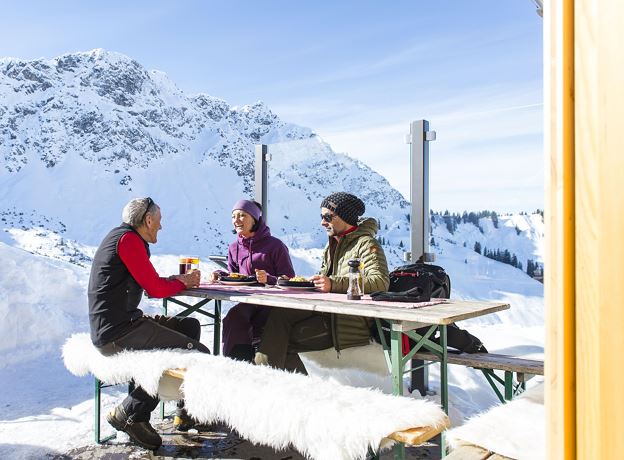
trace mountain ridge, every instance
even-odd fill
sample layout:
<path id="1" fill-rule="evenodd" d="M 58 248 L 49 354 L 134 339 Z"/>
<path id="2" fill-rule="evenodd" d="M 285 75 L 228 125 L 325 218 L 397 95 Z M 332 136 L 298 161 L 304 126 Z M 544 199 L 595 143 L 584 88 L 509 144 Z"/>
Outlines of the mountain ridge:
<path id="1" fill-rule="evenodd" d="M 204 94 L 186 95 L 163 72 L 143 69 L 138 62 L 122 54 L 98 49 L 89 52 L 69 53 L 52 59 L 24 60 L 13 58 L 0 59 L 0 179 L 3 210 L 13 209 L 26 214 L 35 212 L 66 225 L 64 237 L 93 246 L 111 224 L 117 222 L 121 208 L 132 197 L 153 195 L 163 206 L 166 222 L 175 222 L 177 241 L 163 237 L 162 251 L 185 251 L 209 247 L 211 252 L 222 252 L 229 238 L 222 232 L 229 227 L 229 206 L 240 197 L 252 196 L 256 143 L 269 144 L 273 159 L 270 163 L 272 185 L 270 209 L 272 227 L 288 239 L 288 234 L 306 234 L 292 239 L 317 247 L 323 244 L 323 233 L 315 218 L 319 201 L 331 191 L 351 190 L 367 202 L 368 212 L 392 220 L 400 219 L 409 203 L 383 177 L 356 159 L 337 153 L 310 129 L 282 121 L 262 101 L 240 107 L 231 107 L 224 100 Z M 305 206 L 287 206 L 282 210 L 278 204 L 280 193 Z"/>

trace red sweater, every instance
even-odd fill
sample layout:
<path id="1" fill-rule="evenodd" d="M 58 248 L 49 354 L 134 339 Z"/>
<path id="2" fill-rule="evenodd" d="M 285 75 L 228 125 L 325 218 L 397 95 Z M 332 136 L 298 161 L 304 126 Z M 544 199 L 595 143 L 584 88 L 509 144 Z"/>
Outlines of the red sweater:
<path id="1" fill-rule="evenodd" d="M 172 280 L 160 277 L 153 266 L 148 256 L 143 242 L 139 236 L 133 232 L 127 232 L 120 238 L 117 250 L 121 259 L 128 269 L 130 273 L 137 282 L 147 293 L 151 297 L 162 298 L 174 295 L 186 288 L 185 284 L 178 280 Z"/>

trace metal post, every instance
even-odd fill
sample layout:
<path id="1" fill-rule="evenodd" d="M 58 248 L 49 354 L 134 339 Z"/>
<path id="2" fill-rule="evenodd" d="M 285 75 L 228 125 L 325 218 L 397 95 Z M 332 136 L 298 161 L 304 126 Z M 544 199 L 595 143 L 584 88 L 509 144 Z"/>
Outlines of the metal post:
<path id="1" fill-rule="evenodd" d="M 221 300 L 214 299 L 214 320 L 213 343 L 213 352 L 216 356 L 220 354 L 221 330 Z"/>
<path id="2" fill-rule="evenodd" d="M 95 428 L 94 432 L 95 436 L 95 441 L 97 444 L 101 444 L 100 435 L 100 431 L 101 427 L 100 422 L 101 400 L 101 382 L 97 377 L 94 378 L 95 386 L 95 394 L 94 396 L 95 406 L 94 410 L 95 414 L 94 426 Z"/>
<path id="3" fill-rule="evenodd" d="M 429 122 L 425 120 L 418 120 L 410 123 L 410 132 L 408 139 L 410 146 L 410 191 L 411 213 L 410 221 L 411 233 L 411 261 L 434 262 L 434 255 L 430 252 L 429 241 L 430 226 L 429 205 L 429 142 L 435 140 L 437 134 L 429 129 Z"/>
<path id="4" fill-rule="evenodd" d="M 511 371 L 505 371 L 504 376 L 504 382 L 505 400 L 510 402 L 513 398 L 513 372 Z"/>
<path id="5" fill-rule="evenodd" d="M 394 323 L 392 323 L 390 337 L 390 353 L 392 372 L 392 380 L 393 394 L 400 396 L 403 394 L 403 366 L 402 343 L 402 333 L 398 330 L 394 330 L 398 326 Z M 405 456 L 405 447 L 403 443 L 396 443 L 393 448 L 394 460 L 404 460 Z"/>
<path id="6" fill-rule="evenodd" d="M 417 262 L 431 262 L 435 260 L 434 254 L 429 252 L 430 248 L 429 181 L 429 142 L 435 140 L 435 131 L 429 131 L 429 122 L 425 120 L 417 120 L 410 123 L 410 133 L 407 140 L 410 145 L 410 200 L 411 204 L 410 225 L 411 251 L 406 254 L 406 261 Z M 424 396 L 428 391 L 428 368 L 422 360 L 411 360 L 411 368 L 419 370 L 411 372 L 411 390 L 417 389 Z"/>
<path id="7" fill-rule="evenodd" d="M 162 308 L 162 312 L 163 316 L 167 316 L 168 307 L 167 302 L 167 298 L 163 298 Z M 165 403 L 164 401 L 160 401 L 160 412 L 161 420 L 165 420 Z"/>
<path id="8" fill-rule="evenodd" d="M 267 162 L 269 158 L 268 155 L 268 146 L 263 144 L 255 145 L 255 180 L 254 199 L 262 204 L 263 211 L 263 215 L 265 223 L 268 222 L 267 216 L 268 214 L 268 192 L 268 183 Z"/>
<path id="9" fill-rule="evenodd" d="M 441 386 L 440 390 L 441 398 L 441 404 L 444 411 L 447 415 L 449 413 L 448 396 L 448 358 L 447 335 L 447 325 L 439 325 L 440 337 L 440 345 L 442 349 L 442 356 L 440 362 L 440 374 Z M 446 456 L 445 434 L 443 431 L 440 435 L 440 440 L 441 458 Z"/>

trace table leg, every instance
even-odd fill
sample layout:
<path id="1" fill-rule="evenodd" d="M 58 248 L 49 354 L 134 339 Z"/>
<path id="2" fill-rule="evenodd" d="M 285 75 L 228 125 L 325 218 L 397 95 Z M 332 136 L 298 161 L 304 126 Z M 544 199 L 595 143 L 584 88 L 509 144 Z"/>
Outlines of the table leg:
<path id="1" fill-rule="evenodd" d="M 94 427 L 95 441 L 97 444 L 101 444 L 100 437 L 100 431 L 101 425 L 100 421 L 101 401 L 101 381 L 97 377 L 94 379 L 95 383 L 95 393 L 94 397 L 95 405 L 94 412 L 95 418 L 94 423 L 95 421 Z"/>
<path id="2" fill-rule="evenodd" d="M 403 395 L 403 367 L 404 369 L 402 350 L 402 332 L 395 330 L 393 325 L 390 336 L 390 352 L 392 380 L 393 394 L 399 396 Z M 405 457 L 405 447 L 403 443 L 396 443 L 393 448 L 394 460 L 403 460 Z"/>
<path id="3" fill-rule="evenodd" d="M 159 405 L 160 407 L 160 414 L 161 420 L 165 420 L 165 402 L 161 401 Z M 167 298 L 163 298 L 162 311 L 163 316 L 167 316 L 168 305 L 167 304 Z"/>
<path id="4" fill-rule="evenodd" d="M 441 386 L 440 392 L 441 394 L 441 403 L 443 410 L 447 415 L 449 411 L 448 394 L 448 359 L 447 336 L 447 325 L 440 325 L 439 329 L 440 335 L 441 357 L 440 364 Z M 441 457 L 446 457 L 446 451 L 445 432 L 443 431 L 440 435 L 440 441 Z"/>
<path id="5" fill-rule="evenodd" d="M 216 356 L 220 354 L 221 332 L 221 300 L 214 299 L 214 321 L 213 344 L 213 352 Z"/>

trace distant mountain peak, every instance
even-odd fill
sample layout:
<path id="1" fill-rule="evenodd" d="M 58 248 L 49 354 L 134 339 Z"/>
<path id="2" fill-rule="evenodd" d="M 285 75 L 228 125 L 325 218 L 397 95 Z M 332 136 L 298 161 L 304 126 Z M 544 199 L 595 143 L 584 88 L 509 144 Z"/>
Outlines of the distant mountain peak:
<path id="1" fill-rule="evenodd" d="M 186 213 L 180 219 L 193 222 L 192 240 L 185 243 L 223 249 L 227 239 L 221 231 L 229 226 L 229 207 L 238 197 L 254 197 L 255 144 L 269 144 L 273 159 L 270 163 L 272 186 L 272 226 L 298 248 L 306 241 L 321 246 L 326 237 L 317 224 L 318 204 L 328 193 L 342 189 L 355 193 L 366 201 L 368 211 L 389 221 L 404 219 L 407 202 L 384 178 L 359 161 L 336 152 L 310 129 L 282 121 L 263 100 L 240 106 L 231 106 L 224 100 L 205 93 L 186 94 L 162 71 L 146 69 L 136 61 L 120 53 L 97 49 L 90 51 L 64 54 L 52 59 L 23 60 L 12 58 L 0 60 L 0 180 L 7 202 L 16 206 L 11 212 L 33 212 L 67 223 L 67 238 L 90 242 L 96 225 L 110 226 L 109 216 L 118 216 L 118 210 L 112 211 L 107 206 L 122 206 L 129 198 L 149 195 L 176 205 L 164 208 Z M 278 203 L 280 196 L 288 199 L 282 208 Z M 6 228 L 15 228 L 6 221 Z"/>
<path id="2" fill-rule="evenodd" d="M 253 143 L 261 142 L 265 136 L 275 139 L 298 139 L 312 136 L 311 130 L 282 122 L 262 101 L 240 107 L 231 107 L 224 101 L 206 94 L 186 95 L 161 71 L 147 70 L 136 61 L 120 53 L 97 49 L 86 52 L 70 53 L 51 59 L 21 60 L 12 58 L 0 61 L 0 94 L 9 104 L 0 106 L 0 132 L 8 141 L 0 145 L 0 155 L 8 172 L 17 172 L 31 161 L 43 161 L 46 167 L 53 167 L 71 154 L 77 154 L 85 160 L 126 169 L 137 167 L 145 168 L 154 160 L 196 150 L 203 139 L 218 136 L 216 144 L 206 147 L 199 158 L 212 157 L 222 163 L 224 156 L 240 157 L 244 151 L 252 151 Z"/>

